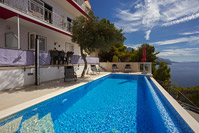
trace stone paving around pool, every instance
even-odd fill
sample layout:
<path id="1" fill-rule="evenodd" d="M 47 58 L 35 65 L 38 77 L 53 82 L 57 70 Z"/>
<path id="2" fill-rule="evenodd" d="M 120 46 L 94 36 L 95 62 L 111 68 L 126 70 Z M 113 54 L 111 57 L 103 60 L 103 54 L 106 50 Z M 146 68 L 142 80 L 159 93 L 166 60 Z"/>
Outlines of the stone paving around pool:
<path id="1" fill-rule="evenodd" d="M 87 74 L 85 78 L 82 78 L 78 77 L 78 79 L 75 83 L 75 81 L 64 82 L 64 81 L 65 80 L 61 79 L 45 82 L 40 84 L 40 86 L 30 85 L 22 87 L 4 90 L 0 91 L 0 111 L 4 110 L 17 105 L 43 96 L 57 91 L 64 90 L 69 90 L 75 86 L 81 85 L 103 76 L 109 74 L 108 72 L 102 72 L 98 75 L 99 74 L 88 75 Z"/>

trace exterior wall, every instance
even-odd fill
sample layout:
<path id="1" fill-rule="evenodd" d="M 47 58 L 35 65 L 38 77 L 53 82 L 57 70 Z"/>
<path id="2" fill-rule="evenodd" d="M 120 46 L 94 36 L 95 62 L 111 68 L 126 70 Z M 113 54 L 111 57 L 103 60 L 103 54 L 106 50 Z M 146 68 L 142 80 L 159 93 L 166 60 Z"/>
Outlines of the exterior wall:
<path id="1" fill-rule="evenodd" d="M 107 70 L 108 71 L 112 72 L 110 71 L 112 71 L 112 66 L 113 64 L 117 64 L 119 71 L 124 72 L 124 69 L 126 64 L 130 64 L 131 66 L 132 72 L 139 72 L 139 63 L 135 62 L 131 63 L 133 62 L 100 62 L 100 66 Z"/>
<path id="2" fill-rule="evenodd" d="M 16 36 L 17 34 L 17 23 L 16 23 L 9 22 L 5 20 L 0 18 L 0 47 L 5 47 L 5 33 L 9 32 L 13 32 Z M 15 21 L 17 22 L 17 20 Z"/>
<path id="3" fill-rule="evenodd" d="M 151 74 L 152 72 L 152 63 L 150 62 L 144 62 L 146 63 L 140 62 L 100 62 L 100 66 L 110 72 L 112 71 L 112 65 L 115 64 L 116 64 L 120 72 L 124 72 L 125 70 L 125 68 L 126 64 L 130 64 L 131 66 L 132 72 L 140 72 L 147 73 Z M 145 69 L 143 70 L 141 70 L 141 65 L 143 69 L 143 65 L 144 63 Z"/>
<path id="4" fill-rule="evenodd" d="M 47 38 L 47 46 L 46 52 L 55 48 L 58 50 L 64 50 L 65 52 L 70 51 L 72 51 L 71 47 L 73 46 L 74 48 L 74 54 L 76 55 L 80 55 L 80 50 L 78 44 L 71 43 L 71 37 L 69 37 L 65 35 L 61 35 L 60 33 L 55 33 L 57 32 L 53 31 L 47 29 L 44 31 L 41 30 L 41 26 L 33 25 L 35 26 L 33 27 L 27 25 L 25 26 L 21 24 L 20 27 L 20 35 L 21 49 L 23 50 L 27 50 L 29 49 L 29 45 L 28 38 L 29 33 L 35 33 L 38 35 L 43 36 Z M 4 48 L 5 46 L 5 33 L 12 32 L 17 36 L 17 19 L 16 20 L 16 22 L 10 21 L 8 20 L 0 19 L 0 47 Z M 29 23 L 31 22 L 27 22 L 25 23 Z M 13 19 L 14 21 L 15 21 L 15 19 Z M 61 45 L 60 46 L 60 47 L 57 46 Z M 36 28 L 34 27 L 36 26 Z M 56 42 L 56 46 L 55 44 Z"/>
<path id="5" fill-rule="evenodd" d="M 45 51 L 48 51 L 55 48 L 58 50 L 64 50 L 65 52 L 69 51 L 73 51 L 71 49 L 71 45 L 73 45 L 74 49 L 74 54 L 76 55 L 80 55 L 79 45 L 71 43 L 71 37 L 69 37 L 65 35 L 60 35 L 60 33 L 57 33 L 57 35 L 51 34 L 52 29 L 51 31 L 50 28 L 48 33 L 45 33 L 41 28 L 39 28 L 43 26 L 35 25 L 38 27 L 37 28 L 30 26 L 35 24 L 32 24 L 29 26 L 25 25 L 24 27 L 23 23 L 20 23 L 20 33 L 21 49 L 24 50 L 28 50 L 28 33 L 30 33 L 34 32 L 39 35 L 46 37 L 47 37 L 47 50 Z M 53 24 L 56 23 L 56 18 L 60 21 L 57 25 L 61 26 L 63 22 L 63 17 L 65 22 L 67 22 L 67 17 L 72 18 L 70 19 L 75 19 L 76 16 L 81 15 L 81 13 L 79 14 L 73 12 L 78 12 L 80 11 L 76 11 L 75 7 L 72 6 L 72 8 L 71 8 L 71 4 L 64 0 L 56 1 L 58 0 L 44 0 L 42 1 L 52 6 L 53 10 Z M 17 18 L 13 16 L 12 21 L 6 20 L 0 18 L 0 47 L 4 48 L 5 46 L 5 33 L 8 32 L 14 32 L 15 35 L 17 35 Z M 24 11 L 31 16 L 31 14 L 28 9 L 28 1 L 20 0 L 16 0 L 16 2 L 15 2 L 11 0 L 5 0 L 5 3 L 9 3 L 11 7 L 15 7 Z M 84 3 L 84 0 L 80 0 L 77 2 L 81 3 Z M 55 46 L 55 43 L 59 44 Z M 59 45 L 62 47 L 57 46 Z"/>
<path id="6" fill-rule="evenodd" d="M 28 68 L 24 69 L 23 67 L 21 68 L 15 68 L 7 69 L 9 68 L 2 70 L 4 69 L 0 69 L 0 90 L 2 90 L 12 88 L 21 87 L 21 86 L 34 84 L 35 80 L 35 74 L 34 76 L 35 69 L 33 68 Z M 54 80 L 64 78 L 64 67 L 62 66 L 58 67 L 54 67 L 48 66 L 50 67 L 46 67 L 40 68 L 40 82 L 42 82 Z M 78 65 L 74 66 L 75 71 L 78 76 L 80 76 L 83 70 L 84 66 L 82 65 Z M 88 68 L 86 74 L 88 74 L 91 72 L 90 67 L 90 65 L 88 65 Z M 30 73 L 33 73 L 33 75 L 30 75 Z"/>
<path id="7" fill-rule="evenodd" d="M 66 35 L 44 27 L 22 19 L 20 19 L 20 42 L 21 50 L 29 50 L 29 34 L 34 33 L 41 36 L 46 37 L 47 41 L 46 48 L 46 52 L 55 48 L 58 50 L 64 50 L 65 52 L 69 51 L 73 51 L 75 55 L 80 55 L 80 49 L 78 45 L 71 42 L 71 37 L 67 36 Z M 25 68 L 27 69 L 16 67 L 18 68 L 0 68 L 0 90 L 4 89 L 13 88 L 30 84 L 34 84 L 34 75 L 29 74 L 34 72 L 34 68 Z M 68 17 L 72 19 L 79 15 L 83 15 L 74 7 L 70 5 L 67 1 L 63 0 L 58 1 L 56 0 L 42 0 L 51 6 L 52 6 L 53 10 L 53 19 L 52 23 L 54 24 L 53 26 L 60 28 L 62 25 L 57 25 L 55 17 L 57 13 L 57 15 L 59 20 L 58 24 L 62 23 L 64 17 L 64 21 L 66 21 Z M 5 33 L 13 32 L 17 36 L 18 31 L 17 26 L 17 17 L 13 17 L 8 19 L 0 19 L 0 48 L 5 48 Z M 50 66 L 41 68 L 40 69 L 40 81 L 42 82 L 57 79 L 63 78 L 64 72 L 64 66 L 56 67 Z M 14 8 L 19 11 L 23 10 L 25 14 L 35 17 L 28 10 L 28 1 L 20 0 L 13 1 L 11 0 L 4 0 L 10 3 L 10 8 Z M 81 66 L 74 66 L 78 76 L 82 71 L 84 66 L 80 65 Z M 90 70 L 90 66 L 88 66 L 87 74 Z M 82 1 L 84 6 L 84 0 L 79 0 L 78 2 Z M 64 28 L 60 30 L 65 30 Z"/>
<path id="8" fill-rule="evenodd" d="M 43 0 L 43 1 L 53 7 L 53 12 L 57 14 L 66 18 L 66 20 L 68 16 L 69 17 L 72 19 L 76 18 L 75 17 L 74 15 L 69 12 L 71 11 L 67 11 L 60 6 L 55 2 L 58 0 Z"/>

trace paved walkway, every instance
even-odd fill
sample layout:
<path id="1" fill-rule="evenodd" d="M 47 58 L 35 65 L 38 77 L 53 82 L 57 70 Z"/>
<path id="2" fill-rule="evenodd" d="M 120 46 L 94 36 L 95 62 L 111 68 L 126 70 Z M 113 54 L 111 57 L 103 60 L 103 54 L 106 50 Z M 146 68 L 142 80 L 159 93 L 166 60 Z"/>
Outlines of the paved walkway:
<path id="1" fill-rule="evenodd" d="M 102 76 L 108 74 L 107 72 L 102 72 L 98 75 L 88 75 L 84 78 L 78 78 L 77 82 L 74 81 L 66 82 L 62 79 L 51 81 L 45 82 L 43 83 L 39 86 L 31 85 L 17 88 L 5 90 L 0 91 L 0 111 L 1 111 L 14 106 L 31 100 L 54 92 L 66 89 L 71 88 L 74 86 L 76 86 L 79 84 L 86 83 L 92 81 L 92 80 Z"/>
<path id="2" fill-rule="evenodd" d="M 196 119 L 199 123 L 199 114 L 196 113 L 189 110 L 185 110 L 194 118 L 195 118 L 195 121 Z"/>

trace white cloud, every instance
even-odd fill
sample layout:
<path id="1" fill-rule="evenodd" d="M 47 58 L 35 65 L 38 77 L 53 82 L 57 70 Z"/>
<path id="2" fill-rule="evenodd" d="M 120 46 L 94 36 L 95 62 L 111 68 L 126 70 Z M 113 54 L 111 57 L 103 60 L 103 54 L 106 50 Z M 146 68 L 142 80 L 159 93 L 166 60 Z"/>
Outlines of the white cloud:
<path id="1" fill-rule="evenodd" d="M 199 36 L 189 36 L 191 37 L 186 37 L 174 39 L 161 41 L 153 42 L 149 42 L 150 45 L 157 46 L 167 45 L 178 44 L 179 42 L 179 46 L 181 43 L 186 43 L 190 46 L 195 45 L 199 45 Z M 143 44 L 126 44 L 127 47 L 131 47 L 135 49 L 137 49 L 137 47 L 139 47 Z M 177 48 L 177 46 L 173 46 L 171 47 L 166 47 L 169 48 Z"/>
<path id="2" fill-rule="evenodd" d="M 127 44 L 124 46 L 132 48 L 136 50 L 137 50 L 138 47 L 142 45 L 143 44 Z"/>
<path id="3" fill-rule="evenodd" d="M 135 6 L 136 9 L 143 7 L 143 5 L 142 4 L 138 4 L 136 5 Z"/>
<path id="4" fill-rule="evenodd" d="M 188 32 L 180 33 L 180 35 L 188 35 L 199 34 L 199 31 L 194 31 L 192 32 Z"/>
<path id="5" fill-rule="evenodd" d="M 192 36 L 190 37 L 186 37 L 174 39 L 161 41 L 149 43 L 149 44 L 154 45 L 165 45 L 174 44 L 186 42 L 189 42 L 190 46 L 192 44 L 199 44 L 199 36 Z"/>
<path id="6" fill-rule="evenodd" d="M 166 56 L 164 57 L 169 56 L 194 56 L 198 55 L 199 57 L 198 51 L 199 53 L 199 48 L 185 48 L 181 49 L 167 49 L 162 51 L 157 55 L 160 56 Z"/>
<path id="7" fill-rule="evenodd" d="M 144 31 L 146 32 L 153 29 L 153 27 L 160 26 L 170 26 L 176 24 L 177 24 L 195 19 L 199 17 L 199 0 L 144 0 L 144 2 L 142 1 L 138 2 L 137 0 L 136 4 L 132 7 L 133 6 L 127 6 L 131 8 L 126 8 L 125 10 L 119 9 L 116 10 L 117 14 L 116 16 L 119 20 L 115 23 L 118 28 L 123 28 L 125 33 L 129 33 L 139 31 Z M 151 37 L 147 36 L 146 39 Z M 132 24 L 135 23 L 135 25 Z M 131 11 L 133 10 L 134 12 Z"/>
<path id="8" fill-rule="evenodd" d="M 162 26 L 170 26 L 176 24 L 177 24 L 188 21 L 198 18 L 199 18 L 199 13 L 197 13 L 197 14 L 186 17 L 182 18 L 178 20 L 173 21 L 162 24 Z"/>
<path id="9" fill-rule="evenodd" d="M 152 30 L 149 30 L 145 32 L 146 34 L 145 39 L 148 40 L 149 40 L 150 36 L 149 38 L 151 31 Z"/>

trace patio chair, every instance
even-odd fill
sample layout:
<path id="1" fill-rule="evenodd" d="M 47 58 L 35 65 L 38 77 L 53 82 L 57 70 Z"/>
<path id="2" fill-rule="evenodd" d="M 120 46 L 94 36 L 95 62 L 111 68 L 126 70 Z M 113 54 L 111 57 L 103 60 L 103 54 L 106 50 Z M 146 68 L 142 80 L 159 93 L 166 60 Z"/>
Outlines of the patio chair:
<path id="1" fill-rule="evenodd" d="M 112 71 L 115 72 L 119 72 L 119 70 L 116 64 L 113 64 L 112 67 Z"/>
<path id="2" fill-rule="evenodd" d="M 65 66 L 64 69 L 64 82 L 72 80 L 77 81 L 77 76 L 74 70 L 74 67 L 72 66 Z"/>
<path id="3" fill-rule="evenodd" d="M 91 65 L 91 70 L 93 73 L 94 75 L 95 71 L 98 75 L 100 73 L 99 69 L 97 69 L 96 65 Z"/>
<path id="4" fill-rule="evenodd" d="M 130 64 L 126 64 L 125 67 L 124 71 L 127 72 L 132 72 L 131 65 Z"/>

